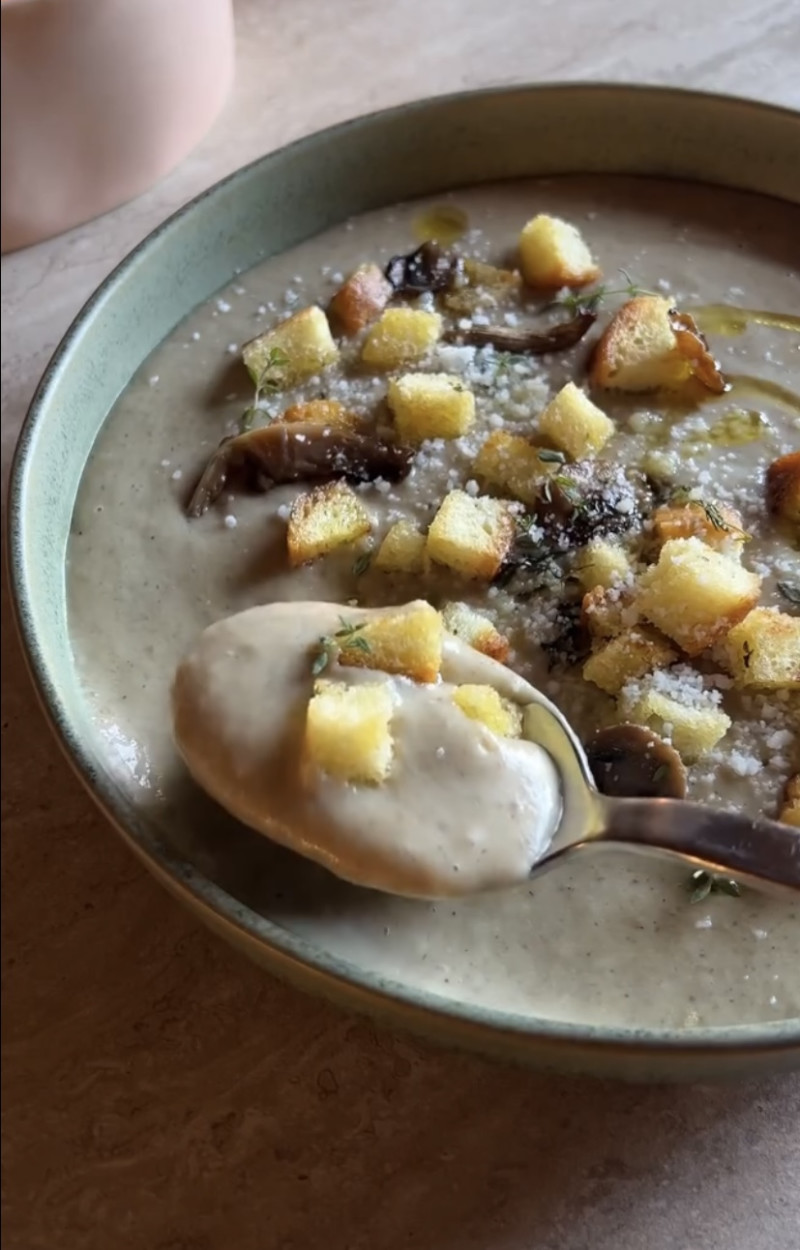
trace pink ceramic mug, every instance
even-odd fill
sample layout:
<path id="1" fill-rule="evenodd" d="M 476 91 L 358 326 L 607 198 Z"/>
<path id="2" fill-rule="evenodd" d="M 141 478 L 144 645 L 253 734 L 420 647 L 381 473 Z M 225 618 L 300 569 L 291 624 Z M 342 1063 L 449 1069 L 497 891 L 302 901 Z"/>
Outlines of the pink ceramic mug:
<path id="1" fill-rule="evenodd" d="M 233 77 L 234 42 L 231 0 L 2 0 L 2 94 L 1 245 L 4 253 L 54 235 L 121 204 L 146 190 L 179 163 L 206 133 L 222 107 Z"/>

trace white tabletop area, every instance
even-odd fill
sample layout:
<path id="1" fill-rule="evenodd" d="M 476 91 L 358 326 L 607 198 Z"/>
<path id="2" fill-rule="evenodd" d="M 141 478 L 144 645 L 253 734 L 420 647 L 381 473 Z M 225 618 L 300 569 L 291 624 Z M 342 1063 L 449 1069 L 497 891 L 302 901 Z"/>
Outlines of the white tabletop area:
<path id="1" fill-rule="evenodd" d="M 800 1075 L 737 1087 L 633 1087 L 542 1075 L 447 1052 L 402 1037 L 282 986 L 229 949 L 172 901 L 127 852 L 76 781 L 40 716 L 13 633 L 3 578 L 3 1201 L 8 1250 L 708 1250 L 796 1250 L 800 1235 Z M 129 249 L 179 205 L 246 161 L 327 124 L 417 97 L 486 85 L 541 80 L 641 81 L 693 86 L 800 107 L 800 0 L 308 0 L 239 0 L 237 85 L 225 112 L 200 147 L 155 189 L 112 214 L 2 260 L 2 441 L 4 497 L 10 456 L 32 391 L 56 343 L 87 296 Z"/>

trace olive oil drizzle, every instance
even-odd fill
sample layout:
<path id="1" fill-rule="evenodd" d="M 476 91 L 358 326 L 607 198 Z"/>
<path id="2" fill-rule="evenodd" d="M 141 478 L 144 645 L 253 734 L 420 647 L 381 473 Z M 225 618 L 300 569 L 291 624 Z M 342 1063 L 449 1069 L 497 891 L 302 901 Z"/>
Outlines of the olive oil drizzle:
<path id="1" fill-rule="evenodd" d="M 767 310 L 758 310 L 723 304 L 708 304 L 692 310 L 692 315 L 703 332 L 728 337 L 736 337 L 744 333 L 750 324 L 761 325 L 800 334 L 800 316 L 788 313 L 778 313 Z"/>
<path id="2" fill-rule="evenodd" d="M 728 393 L 731 397 L 748 396 L 753 396 L 773 403 L 792 413 L 800 414 L 800 394 L 769 380 L 748 375 L 728 375 Z"/>
<path id="3" fill-rule="evenodd" d="M 439 204 L 426 208 L 413 221 L 412 230 L 415 238 L 419 243 L 436 242 L 443 246 L 447 246 L 457 241 L 467 232 L 469 224 L 467 213 L 456 205 Z"/>

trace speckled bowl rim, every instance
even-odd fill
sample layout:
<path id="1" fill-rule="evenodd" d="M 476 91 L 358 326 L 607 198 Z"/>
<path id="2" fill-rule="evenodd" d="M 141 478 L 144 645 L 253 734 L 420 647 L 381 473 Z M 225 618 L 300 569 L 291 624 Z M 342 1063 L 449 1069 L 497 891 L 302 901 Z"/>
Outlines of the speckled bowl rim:
<path id="1" fill-rule="evenodd" d="M 60 693 L 58 678 L 47 659 L 46 642 L 39 634 L 25 554 L 28 547 L 27 486 L 50 394 L 70 364 L 71 352 L 97 311 L 140 257 L 182 223 L 202 203 L 277 156 L 323 137 L 331 144 L 346 133 L 380 126 L 405 114 L 514 93 L 590 93 L 618 95 L 621 107 L 634 96 L 658 97 L 666 110 L 673 101 L 707 103 L 761 118 L 767 127 L 778 118 L 796 125 L 800 143 L 800 112 L 738 97 L 654 85 L 574 82 L 513 85 L 434 97 L 355 118 L 300 140 L 242 167 L 181 207 L 131 251 L 89 298 L 62 339 L 46 369 L 29 408 L 14 455 L 9 485 L 7 538 L 13 609 L 26 661 L 43 713 L 79 779 L 124 841 L 166 889 L 200 916 L 208 926 L 280 977 L 309 992 L 457 1047 L 513 1057 L 543 1067 L 618 1075 L 627 1060 L 643 1059 L 645 1076 L 650 1070 L 660 1079 L 693 1079 L 699 1069 L 705 1080 L 713 1076 L 715 1059 L 721 1063 L 724 1076 L 732 1058 L 734 1075 L 800 1067 L 800 1018 L 736 1025 L 686 1029 L 624 1027 L 574 1023 L 485 1008 L 405 985 L 366 971 L 319 948 L 245 906 L 165 846 L 106 776 L 98 773 Z"/>

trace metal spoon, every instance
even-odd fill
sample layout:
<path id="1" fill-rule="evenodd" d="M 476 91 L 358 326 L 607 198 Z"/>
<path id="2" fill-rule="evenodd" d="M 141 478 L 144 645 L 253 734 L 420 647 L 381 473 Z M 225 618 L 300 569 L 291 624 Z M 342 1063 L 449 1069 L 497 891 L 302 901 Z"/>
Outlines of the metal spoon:
<path id="1" fill-rule="evenodd" d="M 553 705 L 543 699 L 526 705 L 523 724 L 523 736 L 539 745 L 550 755 L 561 776 L 563 803 L 561 820 L 546 854 L 534 865 L 534 875 L 554 865 L 566 855 L 597 843 L 625 845 L 630 848 L 676 856 L 693 866 L 735 877 L 738 881 L 774 891 L 800 893 L 800 832 L 767 818 L 752 818 L 680 800 L 664 798 L 623 798 L 603 796 L 596 789 L 584 750 L 567 721 Z"/>

